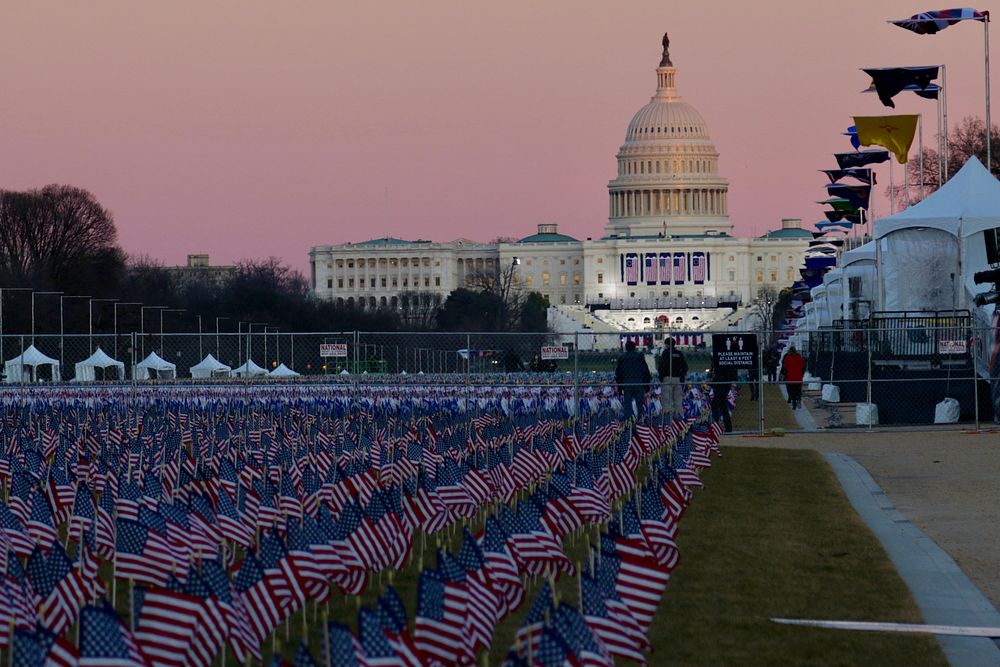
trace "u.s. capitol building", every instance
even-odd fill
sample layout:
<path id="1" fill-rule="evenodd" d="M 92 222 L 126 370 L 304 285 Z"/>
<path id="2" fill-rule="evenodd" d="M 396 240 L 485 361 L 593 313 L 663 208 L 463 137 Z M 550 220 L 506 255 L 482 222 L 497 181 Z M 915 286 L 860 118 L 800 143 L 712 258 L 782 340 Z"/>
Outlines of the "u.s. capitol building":
<path id="1" fill-rule="evenodd" d="M 595 305 L 602 319 L 617 328 L 648 328 L 650 313 L 751 303 L 762 286 L 787 287 L 795 281 L 812 234 L 800 227 L 799 219 L 782 220 L 781 228 L 756 238 L 733 237 L 728 205 L 728 181 L 719 173 L 719 156 L 702 115 L 678 95 L 674 68 L 665 41 L 664 56 L 656 69 L 657 85 L 653 98 L 633 115 L 617 157 L 617 176 L 608 183 L 608 221 L 600 238 L 581 240 L 559 233 L 555 223 L 538 224 L 536 233 L 514 242 L 482 243 L 461 239 L 449 242 L 387 238 L 310 248 L 312 286 L 316 296 L 368 309 L 409 307 L 413 298 L 442 302 L 453 289 L 476 286 L 482 278 L 513 269 L 512 288 L 543 293 L 554 307 L 571 317 L 574 311 Z M 646 311 L 646 318 L 626 317 L 627 311 Z"/>

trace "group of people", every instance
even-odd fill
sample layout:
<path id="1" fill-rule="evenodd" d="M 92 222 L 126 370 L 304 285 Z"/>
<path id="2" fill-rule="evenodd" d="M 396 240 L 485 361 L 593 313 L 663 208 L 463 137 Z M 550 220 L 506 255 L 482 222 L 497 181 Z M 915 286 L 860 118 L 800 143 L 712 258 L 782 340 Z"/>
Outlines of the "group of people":
<path id="1" fill-rule="evenodd" d="M 623 398 L 626 417 L 637 417 L 641 412 L 646 393 L 652 381 L 652 374 L 643 354 L 637 350 L 636 342 L 629 340 L 625 346 L 625 352 L 619 357 L 615 371 L 615 380 Z M 783 357 L 775 345 L 764 352 L 761 362 L 769 382 L 785 382 L 788 400 L 794 410 L 801 407 L 802 385 L 806 368 L 806 361 L 792 345 Z M 672 338 L 667 338 L 656 365 L 656 370 L 664 401 L 676 411 L 681 412 L 688 372 L 687 360 Z M 729 387 L 738 381 L 738 371 L 730 366 L 713 369 L 710 385 L 713 389 L 712 410 L 714 419 L 722 420 L 726 433 L 732 430 L 731 414 L 728 401 Z M 756 400 L 757 383 L 751 380 L 752 398 Z"/>

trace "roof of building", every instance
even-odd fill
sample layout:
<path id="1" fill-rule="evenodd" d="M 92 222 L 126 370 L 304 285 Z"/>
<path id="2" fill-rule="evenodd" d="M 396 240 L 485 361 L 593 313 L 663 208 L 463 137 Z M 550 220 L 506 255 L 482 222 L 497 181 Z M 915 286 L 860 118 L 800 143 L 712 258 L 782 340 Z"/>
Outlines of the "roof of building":
<path id="1" fill-rule="evenodd" d="M 773 230 L 766 233 L 763 238 L 804 238 L 813 239 L 813 233 L 807 230 L 799 228 L 785 228 L 777 230 Z"/>
<path id="2" fill-rule="evenodd" d="M 544 243 L 567 242 L 579 242 L 578 239 L 559 233 L 537 233 L 520 239 L 517 243 Z"/>
<path id="3" fill-rule="evenodd" d="M 659 240 L 682 239 L 689 239 L 734 238 L 725 232 L 714 232 L 710 233 L 690 234 L 671 234 L 667 236 L 657 235 L 631 235 L 625 236 L 621 235 L 615 236 L 604 236 L 599 240 L 614 240 L 619 241 L 642 240 Z"/>
<path id="4" fill-rule="evenodd" d="M 362 242 L 355 243 L 347 245 L 364 246 L 368 246 L 375 245 L 379 246 L 402 245 L 407 245 L 417 243 L 425 243 L 430 242 L 425 240 L 406 240 L 388 236 L 383 238 L 372 239 Z"/>

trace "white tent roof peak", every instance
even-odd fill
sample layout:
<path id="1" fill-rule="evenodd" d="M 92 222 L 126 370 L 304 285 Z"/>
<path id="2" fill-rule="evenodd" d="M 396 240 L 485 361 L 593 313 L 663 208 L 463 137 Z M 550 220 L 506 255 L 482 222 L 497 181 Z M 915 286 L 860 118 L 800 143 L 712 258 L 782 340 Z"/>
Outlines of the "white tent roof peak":
<path id="1" fill-rule="evenodd" d="M 876 254 L 875 244 L 873 240 L 846 252 L 841 255 L 840 264 L 841 268 L 846 267 L 856 262 L 865 260 L 874 261 Z"/>
<path id="2" fill-rule="evenodd" d="M 58 364 L 58 361 L 50 357 L 39 351 L 32 343 L 19 356 L 7 361 L 10 363 L 14 363 L 29 366 L 34 366 L 46 364 Z"/>
<path id="3" fill-rule="evenodd" d="M 204 359 L 194 366 L 191 367 L 192 370 L 230 370 L 230 367 L 217 360 L 210 352 Z"/>
<path id="4" fill-rule="evenodd" d="M 280 365 L 273 369 L 270 373 L 271 376 L 278 377 L 295 377 L 300 374 L 289 368 L 282 362 Z"/>
<path id="5" fill-rule="evenodd" d="M 961 169 L 937 190 L 918 203 L 896 214 L 876 221 L 873 234 L 877 239 L 899 229 L 917 227 L 929 227 L 943 230 L 957 236 L 967 236 L 987 228 L 1000 226 L 1000 183 L 974 155 L 968 159 Z"/>
<path id="6" fill-rule="evenodd" d="M 105 368 L 115 366 L 123 366 L 123 362 L 117 361 L 104 352 L 102 348 L 98 347 L 89 358 L 80 363 L 80 364 L 102 368 Z"/>
<path id="7" fill-rule="evenodd" d="M 233 376 L 242 375 L 262 375 L 267 374 L 267 371 L 252 360 L 249 360 L 237 368 L 232 370 L 231 373 Z"/>
<path id="8" fill-rule="evenodd" d="M 176 368 L 175 364 L 167 361 L 154 352 L 151 352 L 145 359 L 136 365 L 136 368 L 148 368 L 156 370 L 171 370 Z"/>

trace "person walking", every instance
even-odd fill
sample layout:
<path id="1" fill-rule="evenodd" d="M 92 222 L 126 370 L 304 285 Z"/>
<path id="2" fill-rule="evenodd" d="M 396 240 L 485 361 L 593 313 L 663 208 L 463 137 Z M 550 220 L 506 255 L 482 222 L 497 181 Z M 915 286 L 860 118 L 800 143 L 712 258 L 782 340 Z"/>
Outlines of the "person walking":
<path id="1" fill-rule="evenodd" d="M 712 399 L 711 404 L 713 421 L 722 420 L 725 432 L 729 433 L 733 430 L 732 419 L 729 402 L 729 392 L 733 384 L 738 381 L 738 371 L 731 367 L 719 367 L 713 369 L 710 385 L 712 392 Z"/>
<path id="2" fill-rule="evenodd" d="M 642 354 L 636 350 L 636 342 L 629 340 L 625 346 L 625 352 L 618 359 L 615 371 L 615 378 L 619 391 L 623 394 L 625 418 L 633 417 L 637 419 L 642 412 L 643 402 L 651 380 L 651 374 Z"/>
<path id="3" fill-rule="evenodd" d="M 678 349 L 674 340 L 668 337 L 665 342 L 657 366 L 657 374 L 667 401 L 675 413 L 681 413 L 683 409 L 683 403 L 685 384 L 688 372 L 688 366 L 684 354 Z"/>
<path id="4" fill-rule="evenodd" d="M 777 381 L 777 369 L 780 357 L 777 347 L 772 345 L 764 354 L 762 362 L 767 376 L 767 381 L 772 383 Z"/>
<path id="5" fill-rule="evenodd" d="M 806 367 L 806 361 L 797 351 L 794 345 L 789 348 L 782 362 L 782 374 L 783 374 L 789 401 L 793 410 L 801 407 L 802 384 Z"/>

